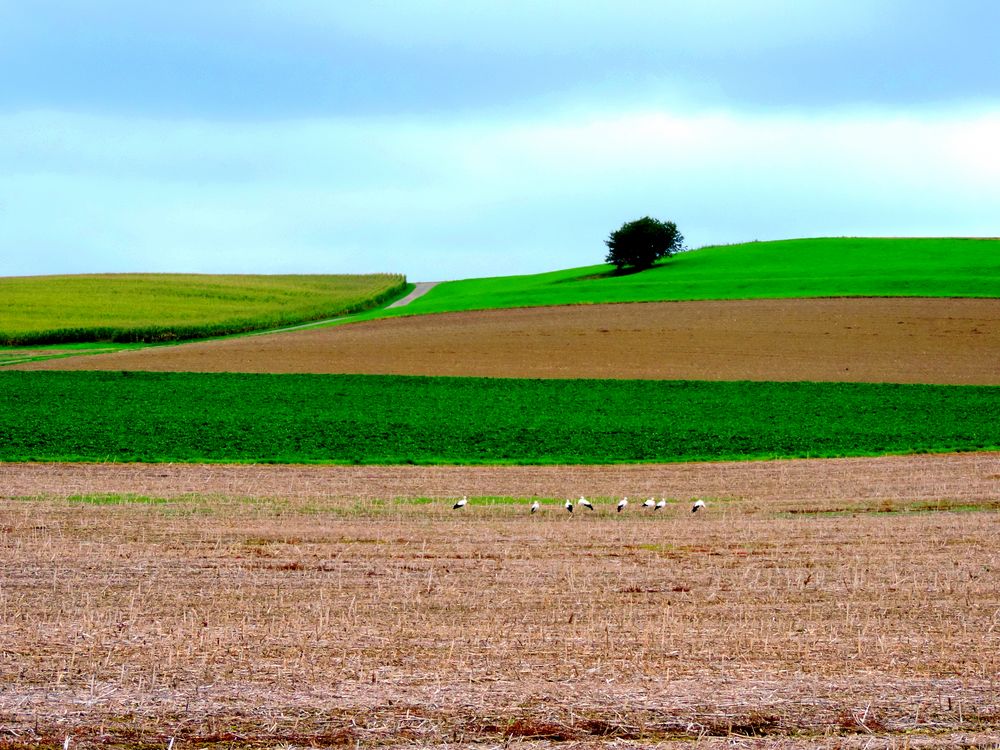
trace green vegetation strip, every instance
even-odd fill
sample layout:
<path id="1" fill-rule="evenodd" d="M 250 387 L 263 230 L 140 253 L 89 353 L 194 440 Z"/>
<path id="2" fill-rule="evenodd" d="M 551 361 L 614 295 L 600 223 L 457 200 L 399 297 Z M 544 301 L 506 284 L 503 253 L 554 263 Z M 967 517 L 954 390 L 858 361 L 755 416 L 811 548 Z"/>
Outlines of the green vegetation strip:
<path id="1" fill-rule="evenodd" d="M 682 300 L 870 296 L 1000 297 L 1000 241 L 993 239 L 911 238 L 828 238 L 759 242 L 704 248 L 679 254 L 646 271 L 616 276 L 608 264 L 533 275 L 474 279 L 442 283 L 406 307 L 378 313 L 378 317 L 479 309 L 593 303 Z"/>
<path id="2" fill-rule="evenodd" d="M 351 275 L 273 275 L 121 274 L 0 278 L 0 346 L 28 346 L 74 342 L 158 342 L 210 337 L 287 326 L 368 310 L 389 299 L 400 296 L 407 287 L 404 276 L 389 274 Z"/>
<path id="3" fill-rule="evenodd" d="M 0 372 L 0 461 L 147 461 L 392 463 L 577 464 L 886 454 L 1000 448 L 1000 387 L 830 383 L 777 383 L 674 381 L 536 380 L 378 376 L 65 372 Z"/>
<path id="4" fill-rule="evenodd" d="M 143 348 L 145 344 L 136 344 L 88 342 L 80 343 L 31 346 L 25 347 L 6 347 L 0 346 L 0 367 L 22 363 L 89 354 L 109 353 L 131 349 Z"/>

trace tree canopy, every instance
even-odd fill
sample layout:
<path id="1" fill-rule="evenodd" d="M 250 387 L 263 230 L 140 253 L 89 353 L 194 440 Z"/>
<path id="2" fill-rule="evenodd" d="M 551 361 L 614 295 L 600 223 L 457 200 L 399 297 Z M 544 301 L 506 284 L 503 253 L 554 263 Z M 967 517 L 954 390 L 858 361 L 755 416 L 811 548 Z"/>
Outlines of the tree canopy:
<path id="1" fill-rule="evenodd" d="M 641 270 L 651 267 L 658 259 L 671 256 L 683 248 L 683 236 L 673 221 L 662 222 L 646 215 L 638 220 L 624 223 L 621 228 L 611 233 L 605 243 L 609 249 L 605 261 L 615 265 L 618 270 L 628 269 Z"/>

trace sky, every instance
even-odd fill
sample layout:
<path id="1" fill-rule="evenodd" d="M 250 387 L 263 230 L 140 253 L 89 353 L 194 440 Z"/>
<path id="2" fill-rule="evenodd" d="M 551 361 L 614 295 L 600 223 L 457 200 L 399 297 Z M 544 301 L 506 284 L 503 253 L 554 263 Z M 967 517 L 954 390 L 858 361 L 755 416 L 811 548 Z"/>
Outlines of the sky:
<path id="1" fill-rule="evenodd" d="M 676 222 L 691 246 L 808 236 L 999 236 L 1000 232 L 1000 60 L 995 39 L 1000 7 L 996 0 L 607 0 L 365 0 L 228 0 L 137 3 L 132 0 L 0 0 L 0 275 L 124 272 L 271 273 L 404 273 L 413 281 L 527 273 L 600 263 L 609 232 L 644 214 Z"/>

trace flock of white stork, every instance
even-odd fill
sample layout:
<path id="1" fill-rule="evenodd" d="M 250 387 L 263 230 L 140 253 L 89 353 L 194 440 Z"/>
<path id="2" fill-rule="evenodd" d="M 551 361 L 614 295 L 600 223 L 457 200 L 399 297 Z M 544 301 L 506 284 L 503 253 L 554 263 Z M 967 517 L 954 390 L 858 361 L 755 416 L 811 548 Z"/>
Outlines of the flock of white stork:
<path id="1" fill-rule="evenodd" d="M 656 511 L 662 510 L 669 503 L 664 497 L 657 501 L 650 497 L 642 503 L 642 507 Z M 591 511 L 595 510 L 594 504 L 582 495 L 576 504 Z M 629 504 L 628 498 L 624 497 L 616 504 L 616 510 L 619 514 L 626 509 Z M 698 499 L 692 505 L 691 512 L 697 512 L 707 506 L 704 500 Z M 458 510 L 466 507 L 468 500 L 467 495 L 453 504 L 453 510 Z M 534 500 L 531 504 L 529 510 L 532 515 L 540 510 L 541 506 L 539 500 Z M 564 504 L 564 508 L 568 513 L 573 513 L 575 506 L 572 500 L 567 499 Z"/>

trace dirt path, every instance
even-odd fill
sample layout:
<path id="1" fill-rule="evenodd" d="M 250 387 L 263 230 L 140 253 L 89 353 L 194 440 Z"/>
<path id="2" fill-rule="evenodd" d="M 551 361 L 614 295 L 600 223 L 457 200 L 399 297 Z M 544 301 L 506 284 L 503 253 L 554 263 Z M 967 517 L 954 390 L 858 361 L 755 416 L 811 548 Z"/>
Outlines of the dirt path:
<path id="1" fill-rule="evenodd" d="M 245 335 L 252 336 L 258 336 L 282 333 L 323 326 L 342 320 L 350 316 L 345 315 L 327 319 L 313 321 L 306 323 L 275 329 L 251 332 Z"/>
<path id="2" fill-rule="evenodd" d="M 416 282 L 414 290 L 401 299 L 394 302 L 387 307 L 391 308 L 402 307 L 407 305 L 416 299 L 424 295 L 441 282 Z"/>
<path id="3" fill-rule="evenodd" d="M 250 336 L 267 335 L 323 326 L 346 319 L 351 316 L 345 315 L 281 328 L 251 333 Z M 409 294 L 387 306 L 388 308 L 403 307 L 426 293 L 441 282 L 416 282 L 415 287 Z"/>
<path id="4" fill-rule="evenodd" d="M 18 365 L 14 369 L 64 369 L 244 372 L 412 374 L 499 377 L 688 379 L 1000 384 L 1000 299 L 880 299 L 751 300 L 570 306 L 413 316 L 332 327 Z"/>
<path id="5" fill-rule="evenodd" d="M 253 332 L 247 335 L 253 336 L 268 335 L 324 326 L 352 317 L 348 315 L 343 315 L 337 317 L 309 322 L 297 325 L 262 331 Z M 424 295 L 441 282 L 416 282 L 414 290 L 404 297 L 390 304 L 387 308 L 401 307 Z"/>

